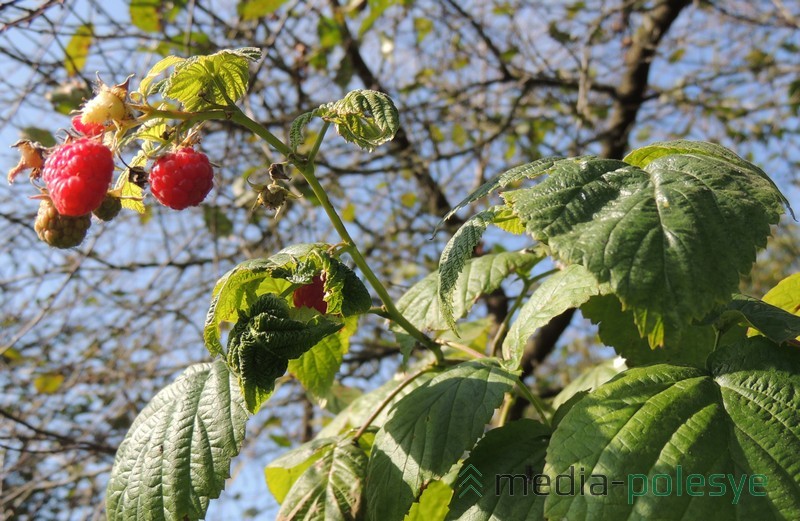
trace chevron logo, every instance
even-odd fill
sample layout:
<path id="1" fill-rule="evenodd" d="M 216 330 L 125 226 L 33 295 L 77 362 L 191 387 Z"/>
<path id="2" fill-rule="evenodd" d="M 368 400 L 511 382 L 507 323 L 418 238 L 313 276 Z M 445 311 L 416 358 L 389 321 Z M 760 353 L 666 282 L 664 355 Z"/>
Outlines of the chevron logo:
<path id="1" fill-rule="evenodd" d="M 460 470 L 457 478 L 461 479 L 459 486 L 460 492 L 458 497 L 460 498 L 464 496 L 467 492 L 471 492 L 475 494 L 479 497 L 483 497 L 481 491 L 483 485 L 479 478 L 480 476 L 482 479 L 482 474 L 474 465 L 470 464 Z"/>

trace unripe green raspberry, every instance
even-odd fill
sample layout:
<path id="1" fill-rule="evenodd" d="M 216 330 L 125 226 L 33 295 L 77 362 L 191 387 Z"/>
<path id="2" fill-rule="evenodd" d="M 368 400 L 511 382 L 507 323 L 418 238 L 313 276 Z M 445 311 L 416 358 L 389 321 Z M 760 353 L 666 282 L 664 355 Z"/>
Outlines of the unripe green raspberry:
<path id="1" fill-rule="evenodd" d="M 120 198 L 107 194 L 99 207 L 92 212 L 95 216 L 104 221 L 111 221 L 120 213 L 122 206 Z"/>
<path id="2" fill-rule="evenodd" d="M 40 203 L 39 210 L 34 225 L 35 230 L 40 239 L 52 247 L 65 249 L 77 246 L 84 240 L 91 223 L 91 213 L 77 217 L 64 216 L 59 214 L 50 199 L 43 199 Z"/>

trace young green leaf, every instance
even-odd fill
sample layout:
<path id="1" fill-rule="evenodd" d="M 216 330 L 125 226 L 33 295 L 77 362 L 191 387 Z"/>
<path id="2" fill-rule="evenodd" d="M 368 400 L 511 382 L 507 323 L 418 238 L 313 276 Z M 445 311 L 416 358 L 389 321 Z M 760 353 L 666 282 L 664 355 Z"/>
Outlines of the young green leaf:
<path id="1" fill-rule="evenodd" d="M 210 500 L 218 497 L 230 474 L 230 460 L 239 453 L 245 433 L 245 424 L 248 416 L 241 396 L 236 387 L 236 380 L 222 360 L 211 363 L 194 364 L 171 384 L 156 395 L 135 420 L 117 452 L 106 495 L 106 514 L 109 520 L 196 520 L 204 518 Z"/>
<path id="2" fill-rule="evenodd" d="M 652 346 L 663 345 L 669 337 L 679 338 L 685 324 L 703 317 L 717 306 L 727 301 L 738 285 L 739 275 L 749 271 L 758 248 L 765 246 L 771 225 L 777 222 L 783 210 L 783 196 L 759 170 L 742 166 L 743 161 L 708 155 L 675 153 L 661 156 L 646 163 L 643 169 L 615 160 L 589 158 L 557 161 L 549 171 L 549 177 L 534 187 L 504 193 L 504 198 L 522 220 L 531 235 L 549 246 L 554 255 L 567 263 L 582 264 L 603 283 L 610 283 L 626 309 L 632 309 L 641 335 L 646 336 Z"/>
<path id="3" fill-rule="evenodd" d="M 570 308 L 579 306 L 587 301 L 590 297 L 601 294 L 603 287 L 590 272 L 580 265 L 571 265 L 547 278 L 521 308 L 518 316 L 513 323 L 503 343 L 503 355 L 510 367 L 518 368 L 528 339 L 539 328 L 545 325 L 553 318 Z"/>
<path id="4" fill-rule="evenodd" d="M 151 68 L 143 79 L 142 79 L 136 92 L 132 92 L 131 95 L 136 101 L 142 101 L 138 98 L 146 98 L 152 94 L 156 89 L 153 83 L 158 76 L 170 67 L 175 66 L 185 61 L 187 59 L 177 56 L 167 56 L 159 61 Z"/>
<path id="5" fill-rule="evenodd" d="M 338 132 L 346 141 L 351 142 L 368 151 L 372 151 L 378 146 L 393 139 L 399 127 L 399 118 L 397 110 L 392 100 L 384 93 L 368 90 L 357 90 L 349 92 L 342 100 L 322 105 L 314 111 L 314 115 L 334 124 Z"/>
<path id="6" fill-rule="evenodd" d="M 283 375 L 288 366 L 288 361 L 299 357 L 327 336 L 336 333 L 344 325 L 317 316 L 306 322 L 291 319 L 288 304 L 283 298 L 273 294 L 265 294 L 258 298 L 247 311 L 239 311 L 239 319 L 232 329 L 229 336 L 227 358 L 228 365 L 232 372 L 238 376 L 240 386 L 248 411 L 255 413 L 269 397 L 274 387 L 275 379 Z"/>
<path id="7" fill-rule="evenodd" d="M 552 483 L 560 474 L 565 487 L 570 473 L 574 473 L 573 493 L 548 495 L 544 511 L 548 518 L 587 519 L 618 519 L 651 518 L 656 511 L 663 520 L 705 519 L 719 520 L 755 517 L 759 519 L 800 519 L 800 467 L 796 456 L 800 450 L 800 424 L 795 420 L 800 414 L 800 352 L 788 346 L 777 345 L 762 337 L 754 337 L 715 352 L 709 360 L 710 370 L 661 364 L 628 370 L 575 403 L 558 425 L 548 447 L 545 470 Z M 623 486 L 612 486 L 611 480 L 623 480 Z M 600 495 L 604 476 L 607 495 Z"/>
<path id="8" fill-rule="evenodd" d="M 283 501 L 276 520 L 287 521 L 300 519 L 349 520 L 357 519 L 361 514 L 363 505 L 362 496 L 368 458 L 362 449 L 353 443 L 352 439 L 344 439 L 326 451 L 304 471 L 294 483 Z"/>
<path id="9" fill-rule="evenodd" d="M 350 317 L 345 320 L 345 325 L 338 333 L 327 336 L 298 358 L 289 360 L 288 369 L 301 383 L 307 391 L 316 397 L 321 397 L 329 391 L 334 382 L 334 378 L 340 367 L 344 356 L 349 347 L 350 338 L 357 328 L 357 317 Z"/>
<path id="10" fill-rule="evenodd" d="M 205 108 L 231 105 L 244 95 L 249 83 L 249 63 L 260 58 L 261 52 L 256 48 L 243 48 L 241 49 L 220 51 L 211 55 L 196 56 L 175 64 L 173 72 L 161 88 L 162 95 L 182 103 L 186 111 L 197 111 Z"/>
<path id="11" fill-rule="evenodd" d="M 497 289 L 506 278 L 515 273 L 527 273 L 542 258 L 534 254 L 522 252 L 503 252 L 496 254 L 489 254 L 466 261 L 454 287 L 451 291 L 453 298 L 453 315 L 455 319 L 465 316 L 475 303 L 480 295 L 488 294 Z M 397 309 L 418 329 L 440 330 L 448 329 L 449 325 L 442 317 L 437 293 L 439 275 L 437 271 L 431 273 L 411 287 L 397 302 Z"/>
<path id="12" fill-rule="evenodd" d="M 369 462 L 366 488 L 368 517 L 385 521 L 402 520 L 428 482 L 442 477 L 475 442 L 480 436 L 506 392 L 510 391 L 515 381 L 515 376 L 499 366 L 495 360 L 486 359 L 462 363 L 440 374 L 424 385 L 411 392 L 394 406 L 388 419 L 376 436 Z"/>
<path id="13" fill-rule="evenodd" d="M 540 423 L 530 419 L 521 419 L 489 431 L 475 446 L 461 466 L 458 476 L 456 490 L 450 503 L 447 520 L 452 521 L 468 519 L 472 521 L 543 519 L 544 497 L 542 483 L 533 479 L 533 475 L 541 475 L 550 434 L 549 429 Z"/>
<path id="14" fill-rule="evenodd" d="M 440 230 L 444 223 L 460 210 L 472 203 L 489 195 L 497 190 L 524 179 L 532 179 L 540 176 L 546 173 L 554 164 L 560 158 L 554 157 L 545 157 L 527 164 L 515 167 L 496 176 L 482 185 L 461 201 L 445 215 L 435 228 L 434 235 Z"/>
<path id="15" fill-rule="evenodd" d="M 265 480 L 270 491 L 279 503 L 283 502 L 290 490 L 299 477 L 316 461 L 330 451 L 337 442 L 336 438 L 319 437 L 287 452 L 270 462 L 265 468 Z"/>
<path id="16" fill-rule="evenodd" d="M 776 307 L 800 317 L 800 273 L 795 273 L 782 280 L 774 287 L 767 292 L 762 299 L 765 303 Z M 748 335 L 756 334 L 749 330 Z M 800 336 L 795 339 L 800 341 Z"/>
<path id="17" fill-rule="evenodd" d="M 560 406 L 579 393 L 596 389 L 626 369 L 625 360 L 620 357 L 615 358 L 603 361 L 587 369 L 576 378 L 568 383 L 554 398 L 552 403 L 552 407 L 557 410 Z"/>
<path id="18" fill-rule="evenodd" d="M 468 259 L 472 257 L 474 249 L 478 244 L 484 233 L 496 214 L 494 208 L 479 213 L 467 220 L 448 242 L 441 254 L 438 272 L 438 290 L 437 295 L 441 317 L 451 330 L 455 327 L 455 310 L 453 300 L 453 293 L 456 287 L 461 273 Z"/>

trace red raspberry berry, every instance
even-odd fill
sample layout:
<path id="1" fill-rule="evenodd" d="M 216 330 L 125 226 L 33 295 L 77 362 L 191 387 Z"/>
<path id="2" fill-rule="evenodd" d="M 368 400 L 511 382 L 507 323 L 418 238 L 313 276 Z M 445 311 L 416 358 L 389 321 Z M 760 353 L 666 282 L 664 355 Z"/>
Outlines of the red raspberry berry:
<path id="1" fill-rule="evenodd" d="M 324 315 L 327 311 L 327 302 L 324 301 L 324 279 L 319 275 L 315 276 L 310 284 L 302 286 L 296 289 L 293 294 L 293 302 L 295 307 L 306 307 L 315 309 Z"/>
<path id="2" fill-rule="evenodd" d="M 82 115 L 79 114 L 73 117 L 71 120 L 74 129 L 86 136 L 91 137 L 97 136 L 101 134 L 105 131 L 104 125 L 100 123 L 82 123 Z"/>
<path id="3" fill-rule="evenodd" d="M 66 216 L 79 216 L 88 214 L 100 206 L 104 199 L 111 182 L 114 165 L 113 157 L 109 148 L 94 140 L 83 138 L 57 147 L 46 159 L 42 176 L 54 205 L 60 214 Z"/>
<path id="4" fill-rule="evenodd" d="M 197 206 L 203 201 L 210 191 L 213 185 L 213 170 L 206 155 L 191 148 L 187 147 L 164 155 L 156 161 L 150 173 L 149 180 L 152 192 L 156 199 L 164 205 L 176 210 L 181 210 L 191 206 Z"/>

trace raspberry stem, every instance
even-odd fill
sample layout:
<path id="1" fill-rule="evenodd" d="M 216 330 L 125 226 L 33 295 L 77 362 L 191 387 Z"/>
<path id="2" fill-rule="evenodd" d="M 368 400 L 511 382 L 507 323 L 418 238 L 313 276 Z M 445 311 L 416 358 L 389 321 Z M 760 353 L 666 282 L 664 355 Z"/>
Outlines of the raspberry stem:
<path id="1" fill-rule="evenodd" d="M 439 345 L 409 322 L 396 307 L 393 300 L 384 286 L 364 258 L 317 178 L 315 174 L 314 159 L 326 132 L 330 125 L 326 121 L 314 145 L 308 158 L 298 158 L 291 149 L 265 128 L 257 122 L 251 119 L 237 108 L 232 114 L 230 120 L 243 126 L 263 139 L 296 166 L 306 180 L 344 244 L 343 250 L 348 252 L 380 298 L 390 319 L 394 321 L 422 345 L 433 352 L 438 364 L 444 363 L 444 356 Z"/>

